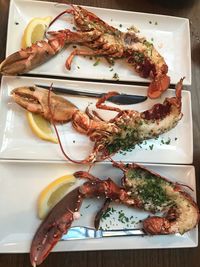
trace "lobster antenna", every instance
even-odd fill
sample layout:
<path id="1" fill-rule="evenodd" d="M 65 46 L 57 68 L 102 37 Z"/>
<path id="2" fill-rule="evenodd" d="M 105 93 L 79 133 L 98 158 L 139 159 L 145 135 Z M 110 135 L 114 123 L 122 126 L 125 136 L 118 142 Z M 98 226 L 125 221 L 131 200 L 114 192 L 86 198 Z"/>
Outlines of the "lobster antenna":
<path id="1" fill-rule="evenodd" d="M 79 164 L 84 164 L 88 163 L 90 164 L 90 168 L 89 169 L 91 168 L 94 163 L 88 162 L 86 161 L 88 160 L 81 160 L 77 161 L 70 158 L 66 153 L 63 147 L 58 130 L 54 121 L 52 112 L 50 103 L 51 93 L 53 84 L 53 82 L 50 86 L 48 93 L 48 105 L 50 113 L 51 121 L 52 124 L 54 128 L 58 141 L 60 148 L 63 154 L 66 158 L 68 160 L 74 163 Z"/>
<path id="2" fill-rule="evenodd" d="M 48 27 L 46 28 L 45 32 L 45 36 L 48 40 L 46 33 L 47 35 L 47 32 L 52 25 L 53 25 L 56 20 L 57 20 L 63 15 L 67 13 L 69 14 L 72 13 L 72 10 L 65 10 L 59 14 L 55 17 L 53 19 L 50 23 Z M 74 8 L 72 4 L 68 3 L 66 4 L 70 5 L 73 9 Z"/>
<path id="3" fill-rule="evenodd" d="M 177 182 L 176 184 L 177 184 L 183 187 L 187 187 L 189 189 L 194 192 L 194 189 L 188 185 L 181 183 Z"/>
<path id="4" fill-rule="evenodd" d="M 81 162 L 73 160 L 66 154 L 62 145 L 59 133 L 58 132 L 57 128 L 54 121 L 52 112 L 50 103 L 51 95 L 51 93 L 53 84 L 53 82 L 50 86 L 48 94 L 48 105 L 50 113 L 51 121 L 52 124 L 56 133 L 57 138 L 62 152 L 66 158 L 70 161 L 74 163 L 81 163 Z"/>

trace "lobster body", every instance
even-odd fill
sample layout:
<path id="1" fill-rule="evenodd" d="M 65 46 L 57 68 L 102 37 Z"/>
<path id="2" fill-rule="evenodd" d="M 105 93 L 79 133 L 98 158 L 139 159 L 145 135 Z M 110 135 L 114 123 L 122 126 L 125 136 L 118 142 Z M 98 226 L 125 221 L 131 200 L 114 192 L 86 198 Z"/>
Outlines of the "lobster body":
<path id="1" fill-rule="evenodd" d="M 171 98 L 166 98 L 163 104 L 156 104 L 150 109 L 143 112 L 139 112 L 134 110 L 121 110 L 118 108 L 105 106 L 104 101 L 111 96 L 115 94 L 113 92 L 109 93 L 97 102 L 96 106 L 101 109 L 117 111 L 118 113 L 114 118 L 109 121 L 103 121 L 98 117 L 91 114 L 88 115 L 80 111 L 76 111 L 72 117 L 72 124 L 76 130 L 89 136 L 92 141 L 95 142 L 94 148 L 92 156 L 90 154 L 90 161 L 93 157 L 93 161 L 97 160 L 101 160 L 106 158 L 120 150 L 126 150 L 132 148 L 136 144 L 140 143 L 144 140 L 154 138 L 170 130 L 175 127 L 182 117 L 181 106 L 181 97 L 182 83 L 183 79 L 182 78 L 176 87 L 176 96 Z"/>
<path id="2" fill-rule="evenodd" d="M 170 130 L 175 127 L 182 117 L 181 106 L 181 95 L 183 78 L 182 78 L 176 87 L 176 96 L 164 100 L 163 104 L 155 104 L 151 109 L 141 112 L 133 110 L 121 110 L 116 107 L 110 107 L 104 104 L 107 98 L 108 98 L 119 93 L 111 92 L 99 99 L 95 106 L 100 109 L 116 111 L 118 114 L 112 119 L 108 121 L 102 120 L 98 114 L 94 112 L 89 112 L 88 108 L 85 112 L 79 110 L 76 106 L 61 97 L 57 96 L 53 93 L 46 90 L 33 87 L 23 87 L 14 89 L 12 92 L 13 99 L 20 105 L 29 111 L 41 114 L 42 116 L 51 121 L 56 129 L 55 122 L 65 122 L 70 120 L 75 130 L 88 136 L 94 144 L 93 152 L 85 159 L 80 161 L 73 161 L 77 163 L 88 163 L 106 159 L 120 150 L 126 150 L 132 148 L 137 144 L 147 139 L 154 138 Z M 65 154 L 68 160 L 72 160 Z"/>
<path id="3" fill-rule="evenodd" d="M 178 184 L 174 183 L 163 177 L 139 165 L 133 163 L 129 164 L 125 164 L 113 162 L 113 166 L 120 169 L 125 173 L 122 179 L 122 186 L 118 185 L 109 178 L 105 180 L 101 180 L 87 172 L 81 171 L 74 173 L 75 178 L 83 178 L 89 180 L 66 195 L 52 210 L 40 226 L 33 239 L 30 252 L 31 262 L 33 266 L 40 265 L 48 255 L 51 250 L 60 239 L 62 235 L 67 232 L 77 215 L 84 198 L 104 197 L 106 200 L 104 207 L 97 213 L 95 220 L 95 226 L 98 227 L 101 217 L 109 206 L 110 202 L 114 202 L 124 204 L 130 207 L 144 210 L 154 214 L 157 212 L 164 214 L 161 216 L 153 216 L 145 218 L 142 222 L 143 228 L 146 233 L 152 235 L 182 233 L 182 234 L 194 228 L 199 223 L 199 210 L 197 205 L 189 194 Z"/>
<path id="4" fill-rule="evenodd" d="M 70 70 L 72 61 L 75 55 L 94 56 L 102 56 L 111 62 L 115 59 L 123 58 L 134 67 L 135 71 L 142 77 L 152 79 L 148 92 L 148 96 L 152 98 L 157 98 L 169 87 L 170 79 L 167 75 L 168 67 L 164 59 L 155 48 L 152 43 L 148 42 L 145 38 L 140 36 L 136 30 L 132 29 L 128 30 L 128 32 L 123 32 L 109 25 L 91 12 L 79 6 L 70 5 L 71 9 L 64 11 L 53 20 L 50 25 L 63 14 L 68 13 L 73 15 L 77 31 L 73 32 L 68 29 L 57 31 L 49 31 L 50 38 L 43 41 L 40 41 L 30 47 L 21 50 L 7 57 L 0 65 L 0 73 L 8 75 L 15 75 L 25 73 L 50 59 L 62 50 L 66 44 L 78 44 L 80 43 L 92 50 L 88 51 L 81 49 L 76 49 L 71 53 L 66 62 L 66 68 Z"/>

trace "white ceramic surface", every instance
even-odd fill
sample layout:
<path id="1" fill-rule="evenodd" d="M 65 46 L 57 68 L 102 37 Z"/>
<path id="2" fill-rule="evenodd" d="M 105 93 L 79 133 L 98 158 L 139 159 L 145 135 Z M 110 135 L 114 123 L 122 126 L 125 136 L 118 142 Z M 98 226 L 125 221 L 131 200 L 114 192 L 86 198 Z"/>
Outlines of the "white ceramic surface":
<path id="1" fill-rule="evenodd" d="M 39 139 L 33 134 L 28 124 L 25 110 L 23 109 L 13 101 L 10 95 L 11 90 L 17 87 L 25 85 L 32 86 L 35 84 L 51 85 L 52 81 L 55 86 L 101 92 L 113 91 L 117 91 L 131 94 L 146 95 L 146 87 L 97 83 L 82 82 L 80 81 L 58 80 L 39 78 L 17 77 L 7 77 L 3 76 L 1 88 L 0 111 L 1 116 L 0 125 L 0 158 L 7 159 L 47 160 L 65 160 L 58 145 L 45 141 Z M 136 147 L 132 151 L 125 154 L 117 153 L 114 157 L 115 160 L 121 160 L 141 162 L 158 163 L 191 164 L 193 159 L 193 145 L 192 122 L 190 91 L 183 91 L 182 103 L 183 117 L 176 127 L 170 131 L 162 135 L 157 139 L 145 141 L 142 145 Z M 78 133 L 72 127 L 70 123 L 58 126 L 58 128 L 65 151 L 73 158 L 77 160 L 82 159 L 88 155 L 92 148 L 93 144 L 87 136 Z M 169 90 L 158 100 L 148 100 L 139 104 L 120 107 L 124 109 L 134 109 L 139 111 L 143 111 L 151 108 L 156 102 L 163 102 L 164 98 L 174 96 L 175 90 Z M 69 96 L 64 96 L 80 109 L 84 111 L 88 104 L 91 110 L 95 108 L 96 99 L 92 98 L 85 98 Z M 107 120 L 113 117 L 117 113 L 98 109 L 98 113 Z"/>
<path id="2" fill-rule="evenodd" d="M 190 42 L 189 19 L 162 15 L 149 14 L 109 9 L 90 7 L 86 7 L 88 10 L 93 12 L 108 23 L 113 26 L 125 31 L 133 25 L 141 31 L 141 35 L 146 36 L 147 39 L 152 42 L 165 59 L 169 69 L 169 75 L 171 78 L 171 83 L 175 84 L 182 77 L 186 76 L 185 84 L 191 84 L 191 55 Z M 65 61 L 73 48 L 70 46 L 48 62 L 32 70 L 31 73 L 36 74 L 53 75 L 67 77 L 86 78 L 114 80 L 113 75 L 117 73 L 121 81 L 148 81 L 138 76 L 130 65 L 123 60 L 116 60 L 115 66 L 110 68 L 106 60 L 102 58 L 98 65 L 94 66 L 95 61 L 79 56 L 74 59 L 71 71 L 65 70 Z M 27 0 L 11 0 L 8 26 L 7 43 L 7 50 L 6 54 L 8 55 L 20 49 L 22 35 L 25 28 L 29 21 L 34 17 L 41 17 L 50 16 L 54 17 L 64 10 L 69 7 L 65 5 L 53 3 Z M 53 30 L 68 28 L 72 29 L 73 25 L 71 19 L 71 15 L 64 15 L 50 28 Z"/>
<path id="3" fill-rule="evenodd" d="M 77 166 L 70 164 L 54 162 L 49 163 L 33 162 L 8 162 L 0 161 L 0 186 L 1 190 L 0 197 L 0 218 L 1 222 L 0 235 L 0 253 L 8 252 L 12 253 L 21 252 L 28 252 L 30 247 L 30 243 L 36 230 L 40 222 L 36 214 L 37 199 L 42 189 L 55 179 L 63 175 L 72 173 L 78 170 L 87 170 L 87 167 Z M 148 237 L 123 237 L 88 240 L 68 241 L 59 242 L 53 251 L 67 251 L 129 249 L 163 248 L 194 247 L 198 245 L 198 229 L 196 228 L 183 235 L 160 236 Z M 196 194 L 195 187 L 195 174 L 193 166 L 186 166 L 152 165 L 147 164 L 146 166 L 164 176 L 172 180 L 188 185 L 194 189 L 193 192 L 185 187 L 183 188 L 187 191 L 195 198 Z M 134 209 L 128 208 L 122 205 L 113 205 L 115 211 L 112 215 L 102 222 L 101 226 L 108 229 L 127 228 L 127 225 L 118 221 L 119 211 L 123 211 L 126 217 L 133 219 L 129 221 L 129 227 L 139 227 L 138 221 L 147 217 L 148 213 Z M 95 213 L 102 206 L 103 199 L 85 200 L 80 212 L 82 216 L 79 221 L 74 222 L 74 225 L 79 225 L 92 226 Z M 101 178 L 112 177 L 117 183 L 122 176 L 122 172 L 114 168 L 109 164 L 97 164 L 91 171 L 91 173 Z M 80 181 L 77 181 L 76 187 Z M 136 222 L 131 224 L 132 220 Z"/>

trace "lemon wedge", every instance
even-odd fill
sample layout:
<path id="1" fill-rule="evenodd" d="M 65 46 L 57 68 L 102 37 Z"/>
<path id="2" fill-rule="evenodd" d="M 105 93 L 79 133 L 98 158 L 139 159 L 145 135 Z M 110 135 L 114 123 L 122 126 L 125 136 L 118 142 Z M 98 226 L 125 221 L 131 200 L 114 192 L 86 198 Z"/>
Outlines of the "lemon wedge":
<path id="1" fill-rule="evenodd" d="M 55 143 L 58 143 L 58 139 L 55 136 L 51 127 L 51 124 L 41 116 L 37 114 L 31 112 L 27 112 L 27 118 L 30 126 L 34 134 L 41 139 Z"/>
<path id="2" fill-rule="evenodd" d="M 22 48 L 24 48 L 28 47 L 40 40 L 44 39 L 44 35 L 46 30 L 50 23 L 52 19 L 52 17 L 46 17 L 44 18 L 34 18 L 29 22 L 24 31 L 22 39 Z"/>
<path id="3" fill-rule="evenodd" d="M 38 216 L 40 219 L 44 219 L 45 217 L 54 206 L 65 196 L 71 186 L 75 183 L 76 179 L 73 175 L 66 175 L 57 179 L 48 185 L 40 194 L 38 201 Z"/>

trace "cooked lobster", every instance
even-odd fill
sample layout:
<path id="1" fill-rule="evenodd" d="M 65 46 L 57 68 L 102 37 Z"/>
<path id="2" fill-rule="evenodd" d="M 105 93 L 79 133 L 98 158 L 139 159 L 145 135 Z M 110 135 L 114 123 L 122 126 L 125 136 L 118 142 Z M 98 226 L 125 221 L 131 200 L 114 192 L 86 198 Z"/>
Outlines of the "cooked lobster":
<path id="1" fill-rule="evenodd" d="M 148 96 L 151 98 L 157 98 L 169 87 L 170 79 L 167 75 L 168 67 L 163 57 L 158 52 L 153 45 L 143 37 L 140 36 L 136 30 L 131 29 L 126 32 L 122 32 L 106 23 L 94 14 L 82 7 L 71 5 L 71 8 L 63 12 L 54 19 L 51 24 L 62 15 L 66 13 L 72 14 L 74 18 L 74 22 L 78 30 L 77 32 L 73 32 L 68 29 L 57 31 L 51 31 L 47 33 L 52 36 L 48 39 L 40 41 L 30 47 L 21 50 L 7 57 L 0 65 L 0 71 L 2 74 L 13 75 L 25 73 L 50 59 L 64 48 L 66 44 L 72 43 L 80 43 L 92 49 L 90 52 L 82 49 L 75 49 L 66 61 L 66 65 L 67 69 L 70 69 L 71 63 L 75 55 L 104 56 L 110 61 L 114 59 L 125 58 L 134 68 L 137 73 L 142 77 L 152 79 L 148 91 Z"/>
<path id="2" fill-rule="evenodd" d="M 96 107 L 102 109 L 116 111 L 118 114 L 112 119 L 108 121 L 102 120 L 98 114 L 89 112 L 87 109 L 86 112 L 78 110 L 75 106 L 71 105 L 68 112 L 66 112 L 68 107 L 66 102 L 66 109 L 63 105 L 64 102 L 61 97 L 55 98 L 55 95 L 43 89 L 41 90 L 35 87 L 27 87 L 17 88 L 12 91 L 13 98 L 19 105 L 32 112 L 38 113 L 42 115 L 53 123 L 60 142 L 59 135 L 54 120 L 59 121 L 58 114 L 63 115 L 60 118 L 60 122 L 71 120 L 73 126 L 75 130 L 88 136 L 94 143 L 93 151 L 86 159 L 79 161 L 72 160 L 63 150 L 61 142 L 60 143 L 61 148 L 66 158 L 71 161 L 78 163 L 87 163 L 104 160 L 120 150 L 126 150 L 147 139 L 154 138 L 174 128 L 182 117 L 181 106 L 181 94 L 183 78 L 182 78 L 176 87 L 176 97 L 166 98 L 163 104 L 155 104 L 151 109 L 141 112 L 133 110 L 121 110 L 117 107 L 110 107 L 105 104 L 106 99 L 113 95 L 118 94 L 115 92 L 111 92 L 98 100 Z M 63 106 L 63 114 L 62 113 L 60 107 L 57 114 L 56 106 Z M 57 99 L 58 103 L 52 107 L 55 99 Z M 60 101 L 62 105 L 59 104 Z"/>
<path id="3" fill-rule="evenodd" d="M 163 216 L 158 216 L 154 215 L 143 220 L 143 228 L 146 233 L 152 235 L 171 234 L 178 233 L 182 234 L 194 228 L 199 223 L 199 210 L 197 205 L 189 194 L 185 192 L 180 184 L 172 182 L 165 178 L 137 164 L 125 164 L 113 162 L 113 166 L 121 169 L 124 173 L 122 180 L 122 186 L 119 186 L 109 178 L 105 180 L 101 180 L 86 172 L 80 171 L 74 173 L 74 177 L 87 179 L 89 180 L 69 193 L 53 208 L 39 227 L 33 239 L 30 252 L 31 265 L 35 266 L 42 263 L 59 240 L 68 230 L 72 224 L 79 211 L 84 198 L 92 198 L 101 196 L 106 198 L 106 205 L 98 213 L 95 220 L 95 226 L 98 227 L 101 216 L 108 206 L 111 201 L 127 205 L 133 208 L 142 209 L 151 213 L 162 212 Z"/>

